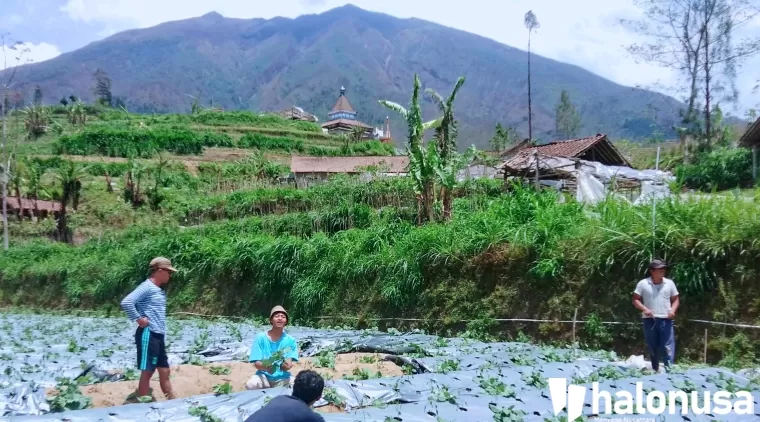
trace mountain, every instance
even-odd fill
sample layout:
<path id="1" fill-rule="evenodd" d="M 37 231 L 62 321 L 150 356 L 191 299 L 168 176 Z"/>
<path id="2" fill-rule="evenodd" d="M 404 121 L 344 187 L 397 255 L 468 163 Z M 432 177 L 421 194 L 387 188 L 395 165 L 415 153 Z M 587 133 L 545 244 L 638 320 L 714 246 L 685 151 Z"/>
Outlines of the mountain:
<path id="1" fill-rule="evenodd" d="M 202 92 L 202 103 L 226 108 L 274 111 L 297 105 L 325 120 L 336 100 L 341 86 L 363 122 L 380 127 L 390 114 L 395 142 L 402 143 L 406 129 L 402 121 L 377 103 L 378 98 L 408 104 L 415 72 L 419 74 L 424 85 L 446 96 L 460 75 L 467 78 L 456 103 L 456 114 L 460 124 L 460 145 L 487 145 L 497 123 L 516 126 L 523 136 L 527 135 L 527 53 L 484 37 L 418 19 L 401 19 L 348 5 L 315 15 L 306 15 L 293 19 L 232 19 L 213 13 L 196 18 L 165 23 L 154 27 L 122 32 L 45 62 L 25 65 L 19 72 L 20 89 L 29 102 L 38 83 L 48 104 L 73 94 L 87 101 L 93 101 L 93 73 L 101 68 L 112 78 L 114 96 L 123 97 L 131 112 L 188 112 L 192 101 L 188 96 Z M 655 128 L 668 135 L 677 118 L 678 100 L 660 94 L 619 85 L 579 67 L 533 55 L 534 133 L 542 140 L 553 140 L 554 108 L 564 88 L 582 115 L 582 135 L 606 133 L 613 137 L 640 138 L 650 135 Z M 427 99 L 422 108 L 426 117 L 433 117 L 437 111 Z M 657 126 L 652 120 L 657 108 Z"/>

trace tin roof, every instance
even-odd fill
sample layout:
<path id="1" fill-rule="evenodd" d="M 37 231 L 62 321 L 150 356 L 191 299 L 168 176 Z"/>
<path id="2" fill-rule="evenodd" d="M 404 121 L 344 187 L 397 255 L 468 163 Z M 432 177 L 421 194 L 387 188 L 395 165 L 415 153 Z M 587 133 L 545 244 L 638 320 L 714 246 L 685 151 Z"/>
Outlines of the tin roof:
<path id="1" fill-rule="evenodd" d="M 406 173 L 409 162 L 408 156 L 378 156 L 356 157 L 310 157 L 294 156 L 291 160 L 291 171 L 294 173 L 359 173 L 361 167 L 388 165 L 390 168 L 387 173 Z"/>
<path id="2" fill-rule="evenodd" d="M 34 200 L 23 198 L 21 198 L 21 203 L 22 207 L 26 210 L 36 209 L 41 211 L 56 212 L 61 212 L 61 206 L 60 202 L 49 201 L 41 200 Z M 15 197 L 8 196 L 6 200 L 8 208 L 15 210 L 20 209 L 18 199 Z"/>
<path id="3" fill-rule="evenodd" d="M 746 131 L 739 141 L 739 145 L 745 147 L 760 146 L 760 118 L 758 118 Z"/>

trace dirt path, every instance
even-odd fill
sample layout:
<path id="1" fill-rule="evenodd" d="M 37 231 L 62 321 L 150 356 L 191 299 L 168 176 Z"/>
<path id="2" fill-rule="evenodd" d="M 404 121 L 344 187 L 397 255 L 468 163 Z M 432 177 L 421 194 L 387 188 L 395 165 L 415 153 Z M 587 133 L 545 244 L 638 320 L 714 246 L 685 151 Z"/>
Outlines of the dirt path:
<path id="1" fill-rule="evenodd" d="M 222 362 L 205 366 L 183 365 L 172 367 L 172 386 L 178 398 L 182 398 L 211 393 L 215 385 L 229 383 L 234 392 L 244 391 L 244 384 L 256 371 L 252 364 L 245 362 Z M 312 359 L 305 358 L 295 366 L 291 372 L 294 378 L 301 370 L 312 369 L 318 372 L 326 379 L 338 379 L 345 375 L 352 375 L 355 370 L 360 371 L 364 369 L 374 376 L 378 371 L 384 377 L 402 376 L 403 372 L 396 364 L 386 361 L 381 361 L 383 355 L 363 353 L 339 354 L 335 360 L 335 369 L 321 368 L 315 367 Z M 98 408 L 122 405 L 126 397 L 136 390 L 138 381 L 124 381 L 120 382 L 103 383 L 80 387 L 81 392 L 92 399 L 92 407 Z M 152 386 L 156 400 L 161 401 L 165 400 L 158 384 L 157 373 L 153 378 Z M 226 375 L 212 375 L 210 367 L 230 368 L 230 373 Z M 321 410 L 329 412 L 338 410 L 330 408 Z"/>

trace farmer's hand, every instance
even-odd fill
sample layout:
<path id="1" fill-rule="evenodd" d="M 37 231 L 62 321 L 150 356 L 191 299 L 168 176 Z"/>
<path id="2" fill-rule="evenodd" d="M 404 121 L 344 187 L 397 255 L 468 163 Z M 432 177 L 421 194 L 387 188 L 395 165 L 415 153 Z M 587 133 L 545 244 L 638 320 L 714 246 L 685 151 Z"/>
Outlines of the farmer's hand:
<path id="1" fill-rule="evenodd" d="M 138 325 L 138 326 L 143 328 L 149 325 L 149 321 L 147 317 L 142 317 L 138 319 L 137 318 L 136 322 Z"/>
<path id="2" fill-rule="evenodd" d="M 644 312 L 644 315 L 648 317 L 652 317 L 653 316 L 653 312 L 652 310 L 647 308 Z"/>
<path id="3" fill-rule="evenodd" d="M 668 319 L 674 319 L 676 314 L 675 313 L 674 311 L 669 311 L 668 315 Z"/>

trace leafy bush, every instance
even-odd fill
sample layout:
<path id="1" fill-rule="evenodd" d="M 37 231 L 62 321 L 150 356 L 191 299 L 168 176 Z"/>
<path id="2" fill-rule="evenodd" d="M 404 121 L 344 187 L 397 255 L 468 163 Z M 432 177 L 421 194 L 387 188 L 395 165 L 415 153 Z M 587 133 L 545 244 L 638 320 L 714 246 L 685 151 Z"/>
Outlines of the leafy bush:
<path id="1" fill-rule="evenodd" d="M 678 180 L 687 187 L 704 191 L 721 190 L 752 186 L 752 162 L 751 151 L 745 148 L 721 148 L 697 155 L 693 163 L 682 165 L 678 167 L 676 172 Z"/>
<path id="2" fill-rule="evenodd" d="M 161 151 L 168 151 L 180 154 L 201 154 L 204 147 L 233 147 L 233 142 L 229 135 L 210 132 L 196 132 L 188 130 L 176 130 L 161 128 L 157 129 L 127 130 L 103 127 L 89 129 L 79 133 L 62 137 L 53 144 L 54 154 L 93 155 L 103 155 L 115 157 L 128 157 L 149 158 Z"/>
<path id="3" fill-rule="evenodd" d="M 278 115 L 270 114 L 254 114 L 253 112 L 245 111 L 219 112 L 205 111 L 200 113 L 192 115 L 190 118 L 193 122 L 205 125 L 246 125 L 264 128 L 271 128 L 288 127 L 293 129 L 302 131 L 321 132 L 321 127 L 316 123 L 286 119 Z"/>
<path id="4" fill-rule="evenodd" d="M 283 150 L 289 152 L 295 151 L 298 152 L 303 152 L 304 148 L 303 141 L 301 140 L 284 137 L 278 137 L 268 136 L 257 133 L 244 135 L 238 142 L 238 146 L 242 148 L 256 148 L 262 150 Z"/>

